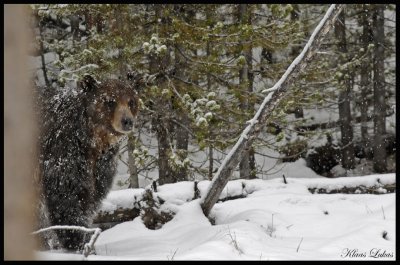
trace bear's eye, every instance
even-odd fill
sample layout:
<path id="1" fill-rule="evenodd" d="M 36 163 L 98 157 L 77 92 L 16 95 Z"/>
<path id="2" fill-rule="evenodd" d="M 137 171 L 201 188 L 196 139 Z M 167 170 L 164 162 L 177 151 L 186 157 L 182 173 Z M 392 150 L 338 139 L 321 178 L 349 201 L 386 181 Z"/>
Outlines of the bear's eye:
<path id="1" fill-rule="evenodd" d="M 129 100 L 128 104 L 130 108 L 134 108 L 136 103 L 135 100 L 131 99 L 132 100 Z"/>
<path id="2" fill-rule="evenodd" d="M 111 108 L 112 107 L 114 107 L 116 103 L 113 99 L 107 99 L 109 100 L 105 100 L 105 105 Z"/>

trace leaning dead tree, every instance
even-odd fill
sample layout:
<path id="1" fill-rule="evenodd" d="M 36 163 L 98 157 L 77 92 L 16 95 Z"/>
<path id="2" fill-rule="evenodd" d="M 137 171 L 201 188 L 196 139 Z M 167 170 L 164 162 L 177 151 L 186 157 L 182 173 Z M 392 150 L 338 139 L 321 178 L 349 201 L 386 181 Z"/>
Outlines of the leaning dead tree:
<path id="1" fill-rule="evenodd" d="M 240 161 L 244 154 L 250 147 L 261 131 L 263 125 L 268 122 L 269 114 L 272 113 L 279 103 L 289 92 L 289 88 L 301 71 L 302 71 L 308 66 L 319 47 L 323 39 L 333 26 L 336 19 L 339 14 L 343 9 L 343 5 L 331 5 L 325 15 L 316 28 L 299 56 L 291 64 L 278 82 L 271 88 L 264 91 L 269 93 L 265 98 L 255 116 L 247 122 L 248 124 L 241 134 L 240 138 L 225 158 L 210 184 L 207 194 L 201 202 L 201 206 L 203 211 L 206 216 L 210 213 L 211 209 L 217 201 L 221 193 L 228 181 L 234 170 Z"/>

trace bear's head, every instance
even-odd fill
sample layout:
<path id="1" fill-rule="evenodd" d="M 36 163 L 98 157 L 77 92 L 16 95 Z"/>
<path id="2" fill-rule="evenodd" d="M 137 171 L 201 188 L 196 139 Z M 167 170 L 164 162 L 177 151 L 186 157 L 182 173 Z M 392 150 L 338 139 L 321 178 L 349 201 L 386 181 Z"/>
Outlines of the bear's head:
<path id="1" fill-rule="evenodd" d="M 86 95 L 87 101 L 87 112 L 93 128 L 95 136 L 101 144 L 112 144 L 121 136 L 134 130 L 134 124 L 138 111 L 139 101 L 135 85 L 127 82 L 115 79 L 111 79 L 100 82 L 98 82 L 92 77 L 87 75 L 78 84 Z"/>

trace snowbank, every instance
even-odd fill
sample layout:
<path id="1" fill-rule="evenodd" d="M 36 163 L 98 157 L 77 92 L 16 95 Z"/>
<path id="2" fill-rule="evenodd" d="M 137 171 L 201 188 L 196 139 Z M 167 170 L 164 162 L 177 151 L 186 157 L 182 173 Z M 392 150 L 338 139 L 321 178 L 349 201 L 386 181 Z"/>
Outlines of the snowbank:
<path id="1" fill-rule="evenodd" d="M 221 197 L 246 192 L 247 198 L 224 201 L 216 204 L 210 214 L 216 225 L 212 225 L 202 212 L 198 199 L 192 200 L 194 187 L 193 182 L 184 182 L 160 186 L 157 195 L 166 200 L 165 204 L 173 207 L 177 214 L 159 230 L 148 230 L 139 217 L 102 232 L 95 245 L 97 255 L 89 255 L 88 260 L 378 260 L 395 260 L 395 194 L 374 195 L 370 194 L 310 194 L 308 187 L 316 187 L 334 189 L 344 186 L 386 184 L 395 182 L 395 174 L 362 176 L 332 179 L 319 178 L 309 179 L 287 178 L 288 184 L 284 184 L 282 179 L 262 180 L 237 180 L 229 182 Z M 131 206 L 127 201 L 139 196 L 140 190 L 112 191 L 105 201 L 105 205 L 120 205 Z M 38 259 L 82 259 L 82 255 L 53 252 L 38 252 Z M 203 181 L 197 184 L 201 194 L 204 195 L 209 181 Z"/>

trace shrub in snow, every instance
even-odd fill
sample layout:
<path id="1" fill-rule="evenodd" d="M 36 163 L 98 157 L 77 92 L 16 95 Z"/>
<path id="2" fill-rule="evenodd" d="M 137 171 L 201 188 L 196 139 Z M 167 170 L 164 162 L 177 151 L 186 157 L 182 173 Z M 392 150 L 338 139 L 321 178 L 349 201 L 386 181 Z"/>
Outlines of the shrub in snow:
<path id="1" fill-rule="evenodd" d="M 340 153 L 340 149 L 332 144 L 328 143 L 328 144 L 316 148 L 306 156 L 307 167 L 308 166 L 318 174 L 321 175 L 329 175 L 330 170 L 335 166 L 339 164 L 339 160 L 341 155 Z"/>
<path id="2" fill-rule="evenodd" d="M 306 153 L 307 147 L 308 145 L 306 140 L 302 140 L 298 139 L 293 142 L 291 142 L 279 148 L 279 152 L 284 154 L 286 155 L 282 159 L 283 162 L 293 162 L 300 158 L 304 158 L 306 157 Z"/>

